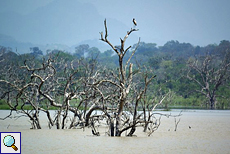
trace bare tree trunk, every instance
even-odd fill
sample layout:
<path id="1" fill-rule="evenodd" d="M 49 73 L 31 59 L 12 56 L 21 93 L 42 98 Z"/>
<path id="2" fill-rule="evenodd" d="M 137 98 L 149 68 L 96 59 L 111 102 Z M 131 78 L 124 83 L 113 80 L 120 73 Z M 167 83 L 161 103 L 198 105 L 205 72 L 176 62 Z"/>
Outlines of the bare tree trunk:
<path id="1" fill-rule="evenodd" d="M 114 134 L 114 123 L 113 119 L 111 119 L 110 124 L 110 134 L 113 138 Z"/>
<path id="2" fill-rule="evenodd" d="M 211 110 L 216 109 L 216 100 L 215 95 L 210 98 L 210 102 L 209 105 L 210 103 L 210 108 Z"/>
<path id="3" fill-rule="evenodd" d="M 119 109 L 116 120 L 116 131 L 115 136 L 120 136 L 121 135 L 120 131 L 121 125 L 121 118 L 123 110 L 123 108 L 125 101 L 123 100 L 121 100 L 119 107 Z"/>
<path id="4" fill-rule="evenodd" d="M 128 77 L 130 83 L 127 86 L 126 83 L 127 83 L 126 78 L 126 68 L 131 58 L 135 52 L 137 48 L 137 46 L 135 49 L 127 62 L 125 66 L 123 66 L 123 59 L 126 53 L 131 47 L 130 45 L 126 50 L 124 46 L 126 40 L 131 33 L 135 31 L 138 31 L 138 29 L 132 29 L 132 27 L 130 31 L 128 31 L 123 40 L 120 37 L 121 43 L 120 49 L 117 48 L 113 45 L 110 42 L 107 38 L 108 37 L 108 33 L 107 29 L 106 20 L 104 22 L 105 31 L 105 35 L 103 37 L 103 32 L 99 33 L 101 34 L 101 40 L 105 42 L 115 51 L 119 58 L 119 80 L 120 96 L 119 100 L 118 111 L 116 115 L 116 121 L 115 132 L 115 136 L 121 136 L 122 130 L 121 132 L 122 127 L 121 123 L 121 119 L 123 112 L 124 105 L 126 102 L 126 98 L 129 92 L 132 79 L 132 64 L 130 64 L 130 69 Z M 140 43 L 140 38 L 139 41 Z"/>

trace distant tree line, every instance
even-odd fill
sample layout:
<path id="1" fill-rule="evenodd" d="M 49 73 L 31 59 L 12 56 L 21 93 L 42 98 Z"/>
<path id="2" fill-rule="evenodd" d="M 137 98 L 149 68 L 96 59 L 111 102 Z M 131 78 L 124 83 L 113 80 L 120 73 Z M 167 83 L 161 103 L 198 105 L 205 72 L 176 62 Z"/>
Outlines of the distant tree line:
<path id="1" fill-rule="evenodd" d="M 170 91 L 172 96 L 170 100 L 165 100 L 165 105 L 159 106 L 166 109 L 173 108 L 196 108 L 219 109 L 230 109 L 229 96 L 230 96 L 229 67 L 229 59 L 230 41 L 224 40 L 217 44 L 212 44 L 202 47 L 198 46 L 194 46 L 189 43 L 181 43 L 177 41 L 169 41 L 163 46 L 158 46 L 154 43 L 139 42 L 139 45 L 131 61 L 133 63 L 134 70 L 143 65 L 152 70 L 157 77 L 150 86 L 147 96 L 158 95 L 156 89 L 161 88 L 161 93 L 163 94 Z M 111 50 L 109 50 L 102 52 L 96 47 L 90 47 L 86 43 L 75 47 L 75 53 L 70 53 L 57 50 L 49 50 L 44 53 L 37 47 L 31 47 L 30 49 L 31 53 L 23 54 L 19 54 L 12 51 L 12 49 L 0 46 L 0 50 L 1 74 L 0 78 L 4 78 L 5 71 L 8 65 L 14 65 L 19 66 L 26 59 L 33 59 L 37 64 L 43 61 L 43 58 L 47 58 L 51 54 L 55 54 L 59 53 L 59 59 L 65 59 L 65 62 L 69 62 L 75 59 L 97 60 L 98 65 L 105 66 L 108 68 L 118 68 L 118 62 L 117 55 Z M 132 53 L 131 50 L 135 48 L 138 44 L 134 44 L 126 54 L 127 55 L 123 60 L 127 62 Z M 221 77 L 219 83 L 216 79 Z M 117 46 L 115 47 L 118 49 L 121 47 Z M 206 81 L 204 83 L 204 77 Z"/>
<path id="2" fill-rule="evenodd" d="M 76 52 L 72 55 L 58 50 L 48 51 L 46 55 L 42 57 L 42 52 L 36 47 L 31 48 L 32 53 L 22 55 L 6 56 L 14 53 L 11 51 L 2 51 L 0 56 L 3 66 L 1 70 L 2 72 L 0 80 L 0 97 L 10 109 L 9 115 L 1 119 L 12 118 L 12 112 L 16 111 L 16 113 L 27 117 L 31 123 L 32 129 L 41 129 L 40 118 L 40 113 L 46 113 L 49 128 L 55 127 L 58 129 L 66 129 L 92 127 L 92 135 L 100 135 L 98 128 L 102 126 L 109 129 L 105 133 L 110 136 L 121 136 L 123 133 L 126 136 L 133 136 L 137 127 L 143 127 L 143 131 L 150 135 L 157 130 L 161 123 L 161 117 L 163 116 L 176 118 L 181 115 L 164 114 L 155 112 L 156 107 L 161 104 L 169 94 L 169 92 L 163 93 L 158 93 L 158 96 L 154 95 L 148 97 L 149 86 L 156 77 L 152 69 L 147 66 L 137 64 L 135 69 L 131 60 L 138 48 L 140 42 L 140 38 L 137 45 L 131 50 L 131 46 L 126 47 L 125 43 L 130 34 L 139 30 L 135 28 L 131 28 L 123 38 L 120 38 L 121 42 L 119 47 L 115 46 L 109 41 L 106 20 L 104 22 L 104 29 L 105 33 L 100 32 L 100 40 L 108 44 L 116 55 L 118 63 L 117 67 L 112 67 L 100 64 L 98 60 L 100 53 L 96 48 L 91 48 L 87 45 L 82 45 L 76 48 Z M 51 115 L 50 110 L 55 109 L 55 114 Z M 175 122 L 175 131 L 179 122 Z M 17 58 L 14 61 L 10 60 L 11 57 Z M 156 90 L 161 92 L 161 87 Z"/>
<path id="3" fill-rule="evenodd" d="M 204 47 L 194 46 L 188 43 L 180 43 L 177 41 L 169 41 L 163 46 L 158 46 L 153 43 L 138 42 L 132 46 L 125 47 L 125 43 L 129 36 L 139 30 L 135 28 L 130 29 L 121 40 L 120 45 L 116 46 L 109 41 L 106 20 L 104 22 L 104 31 L 100 33 L 100 40 L 104 42 L 112 49 L 102 52 L 97 48 L 84 44 L 77 46 L 74 53 L 70 53 L 57 50 L 47 50 L 45 54 L 37 47 L 30 47 L 31 53 L 23 54 L 15 53 L 9 48 L 0 46 L 0 108 L 7 106 L 10 110 L 9 115 L 0 119 L 3 120 L 12 116 L 13 111 L 28 117 L 33 129 L 41 129 L 40 118 L 41 111 L 46 114 L 49 128 L 66 129 L 91 127 L 93 135 L 99 136 L 100 132 L 98 128 L 102 126 L 108 128 L 105 133 L 110 136 L 121 136 L 123 133 L 126 136 L 133 136 L 137 127 L 142 127 L 144 132 L 150 135 L 157 130 L 161 123 L 161 116 L 175 117 L 175 132 L 180 119 L 176 120 L 180 115 L 163 114 L 155 111 L 156 107 L 168 110 L 171 108 L 220 109 L 230 109 L 230 104 L 229 100 L 230 92 L 230 42 L 225 40 L 221 41 L 219 45 L 209 45 Z M 55 109 L 55 113 L 52 117 L 50 110 Z"/>

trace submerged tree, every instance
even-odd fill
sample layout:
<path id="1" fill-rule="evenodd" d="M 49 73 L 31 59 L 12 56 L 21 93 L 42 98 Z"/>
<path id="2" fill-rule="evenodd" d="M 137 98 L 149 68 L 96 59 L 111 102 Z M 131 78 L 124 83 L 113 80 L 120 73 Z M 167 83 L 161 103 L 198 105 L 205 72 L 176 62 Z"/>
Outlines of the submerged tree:
<path id="1" fill-rule="evenodd" d="M 116 136 L 120 136 L 122 132 L 122 125 L 121 123 L 124 106 L 127 100 L 127 97 L 130 91 L 132 83 L 133 73 L 132 69 L 133 65 L 132 63 L 129 64 L 130 60 L 135 52 L 137 48 L 135 48 L 126 64 L 125 65 L 123 60 L 125 55 L 129 50 L 132 47 L 130 46 L 126 48 L 125 49 L 125 44 L 126 40 L 132 32 L 137 31 L 139 30 L 137 29 L 133 29 L 131 28 L 130 32 L 129 30 L 123 39 L 120 38 L 121 44 L 120 43 L 120 48 L 117 48 L 111 44 L 109 40 L 107 39 L 108 35 L 107 25 L 106 24 L 106 20 L 104 21 L 105 31 L 105 37 L 101 31 L 101 40 L 105 42 L 109 45 L 110 45 L 113 50 L 115 51 L 118 56 L 119 60 L 119 66 L 118 79 L 118 83 L 113 82 L 113 84 L 117 86 L 119 88 L 119 92 L 118 109 L 116 119 L 116 127 L 115 134 Z M 127 66 L 129 65 L 129 71 L 127 71 Z M 138 44 L 140 42 L 140 38 L 139 40 Z M 139 45 L 135 46 L 138 47 L 138 46 Z M 125 73 L 129 72 L 128 73 L 128 74 Z"/>
<path id="2" fill-rule="evenodd" d="M 119 38 L 121 42 L 119 48 L 113 45 L 108 39 L 108 31 L 106 23 L 106 19 L 104 22 L 105 33 L 104 36 L 102 31 L 101 34 L 101 40 L 109 45 L 117 55 L 119 60 L 119 67 L 117 71 L 112 71 L 108 77 L 108 78 L 97 82 L 93 85 L 100 86 L 100 84 L 106 83 L 112 86 L 115 90 L 108 96 L 112 98 L 111 100 L 110 99 L 108 105 L 114 107 L 109 111 L 107 107 L 102 109 L 101 109 L 106 115 L 108 118 L 110 129 L 109 135 L 114 136 L 120 136 L 125 131 L 130 130 L 127 136 L 132 136 L 137 128 L 135 127 L 144 126 L 144 131 L 149 130 L 150 134 L 156 130 L 159 127 L 160 123 L 156 121 L 161 119 L 156 119 L 153 112 L 156 106 L 162 102 L 166 96 L 162 97 L 159 102 L 155 102 L 147 103 L 146 92 L 151 81 L 156 77 L 149 68 L 143 72 L 140 67 L 137 70 L 133 71 L 133 65 L 130 61 L 137 49 L 140 42 L 140 39 L 130 56 L 126 62 L 124 61 L 124 57 L 131 47 L 132 46 L 125 47 L 125 43 L 130 34 L 139 30 L 131 28 L 123 38 Z M 144 78 L 135 81 L 143 81 L 141 82 L 134 82 L 134 77 L 140 77 L 141 74 Z M 140 108 L 143 112 L 137 112 Z M 95 110 L 99 108 L 97 107 Z"/>
<path id="3" fill-rule="evenodd" d="M 161 116 L 168 116 L 178 117 L 170 114 L 168 115 L 154 112 L 157 105 L 161 104 L 168 94 L 164 95 L 158 99 L 147 97 L 148 87 L 156 76 L 150 68 L 138 65 L 134 69 L 131 59 L 137 50 L 140 39 L 133 51 L 129 51 L 131 46 L 125 48 L 125 43 L 130 34 L 139 30 L 131 28 L 127 33 L 123 39 L 120 39 L 121 43 L 119 47 L 114 46 L 108 39 L 108 31 L 105 19 L 104 23 L 105 35 L 101 32 L 101 40 L 107 43 L 114 51 L 118 57 L 119 64 L 117 69 L 109 69 L 104 66 L 99 66 L 95 58 L 98 56 L 96 54 L 89 59 L 75 59 L 67 61 L 61 56 L 67 56 L 61 52 L 48 54 L 43 60 L 25 59 L 21 67 L 13 67 L 9 73 L 0 79 L 1 97 L 5 99 L 11 110 L 10 114 L 6 118 L 11 116 L 11 112 L 15 111 L 21 113 L 29 118 L 34 129 L 41 129 L 39 116 L 42 111 L 47 115 L 49 129 L 54 126 L 58 129 L 75 128 L 83 128 L 88 127 L 92 128 L 92 134 L 97 135 L 101 135 L 97 128 L 102 126 L 108 128 L 108 136 L 121 136 L 125 131 L 127 136 L 132 136 L 135 132 L 137 127 L 143 127 L 143 131 L 150 135 L 157 130 L 160 125 Z M 54 117 L 50 114 L 50 109 L 55 109 Z M 130 57 L 124 60 L 125 55 Z"/>

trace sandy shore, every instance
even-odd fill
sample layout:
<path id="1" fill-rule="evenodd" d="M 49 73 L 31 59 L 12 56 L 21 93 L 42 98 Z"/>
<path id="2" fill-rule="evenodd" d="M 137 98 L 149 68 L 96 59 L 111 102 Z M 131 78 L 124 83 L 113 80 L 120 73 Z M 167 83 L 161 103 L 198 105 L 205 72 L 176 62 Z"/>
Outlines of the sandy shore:
<path id="1" fill-rule="evenodd" d="M 85 130 L 84 132 L 81 130 L 65 130 L 47 129 L 47 123 L 45 117 L 41 117 L 41 119 L 44 124 L 42 130 L 30 130 L 30 124 L 27 118 L 23 117 L 17 120 L 13 119 L 8 119 L 0 122 L 0 132 L 10 132 L 14 131 L 22 133 L 22 153 L 76 153 L 81 154 L 100 153 L 131 153 L 129 154 L 138 153 L 150 154 L 157 153 L 169 154 L 188 153 L 196 153 L 230 154 L 230 111 L 188 110 L 182 112 L 181 119 L 176 132 L 174 130 L 175 126 L 174 122 L 174 118 L 162 118 L 162 122 L 160 128 L 149 137 L 141 131 L 139 131 L 135 134 L 139 137 L 116 137 L 112 138 L 104 135 L 97 137 L 92 136 L 90 130 Z M 2 119 L 9 111 L 0 110 L 0 116 Z M 179 111 L 172 111 L 171 114 L 177 114 Z"/>

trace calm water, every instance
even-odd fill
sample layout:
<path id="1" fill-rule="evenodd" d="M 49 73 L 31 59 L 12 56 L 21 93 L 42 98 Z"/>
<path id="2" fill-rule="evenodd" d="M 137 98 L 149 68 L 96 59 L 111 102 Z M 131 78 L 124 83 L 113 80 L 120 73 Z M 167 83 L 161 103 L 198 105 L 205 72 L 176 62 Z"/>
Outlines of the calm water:
<path id="1" fill-rule="evenodd" d="M 230 111 L 220 111 L 198 110 L 188 110 L 182 112 L 181 120 L 175 133 L 174 128 L 174 118 L 162 118 L 161 124 L 160 128 L 149 137 L 140 130 L 135 134 L 139 137 L 108 137 L 102 134 L 107 130 L 102 128 L 100 131 L 103 136 L 97 137 L 91 136 L 91 130 L 86 129 L 85 131 L 76 129 L 68 130 L 57 130 L 54 128 L 48 129 L 46 117 L 41 115 L 41 120 L 44 125 L 42 126 L 43 130 L 30 130 L 30 124 L 27 118 L 22 117 L 17 120 L 11 119 L 0 121 L 0 131 L 16 131 L 22 133 L 22 153 L 28 154 L 31 153 L 76 153 L 81 154 L 100 153 L 131 153 L 129 154 L 138 153 L 150 154 L 157 153 L 166 153 L 164 154 L 173 153 L 177 154 L 180 153 L 219 153 L 224 154 L 230 153 Z M 4 117 L 9 111 L 0 110 L 0 118 Z M 180 113 L 177 111 L 170 112 L 174 114 Z M 187 128 L 191 125 L 191 129 Z"/>

